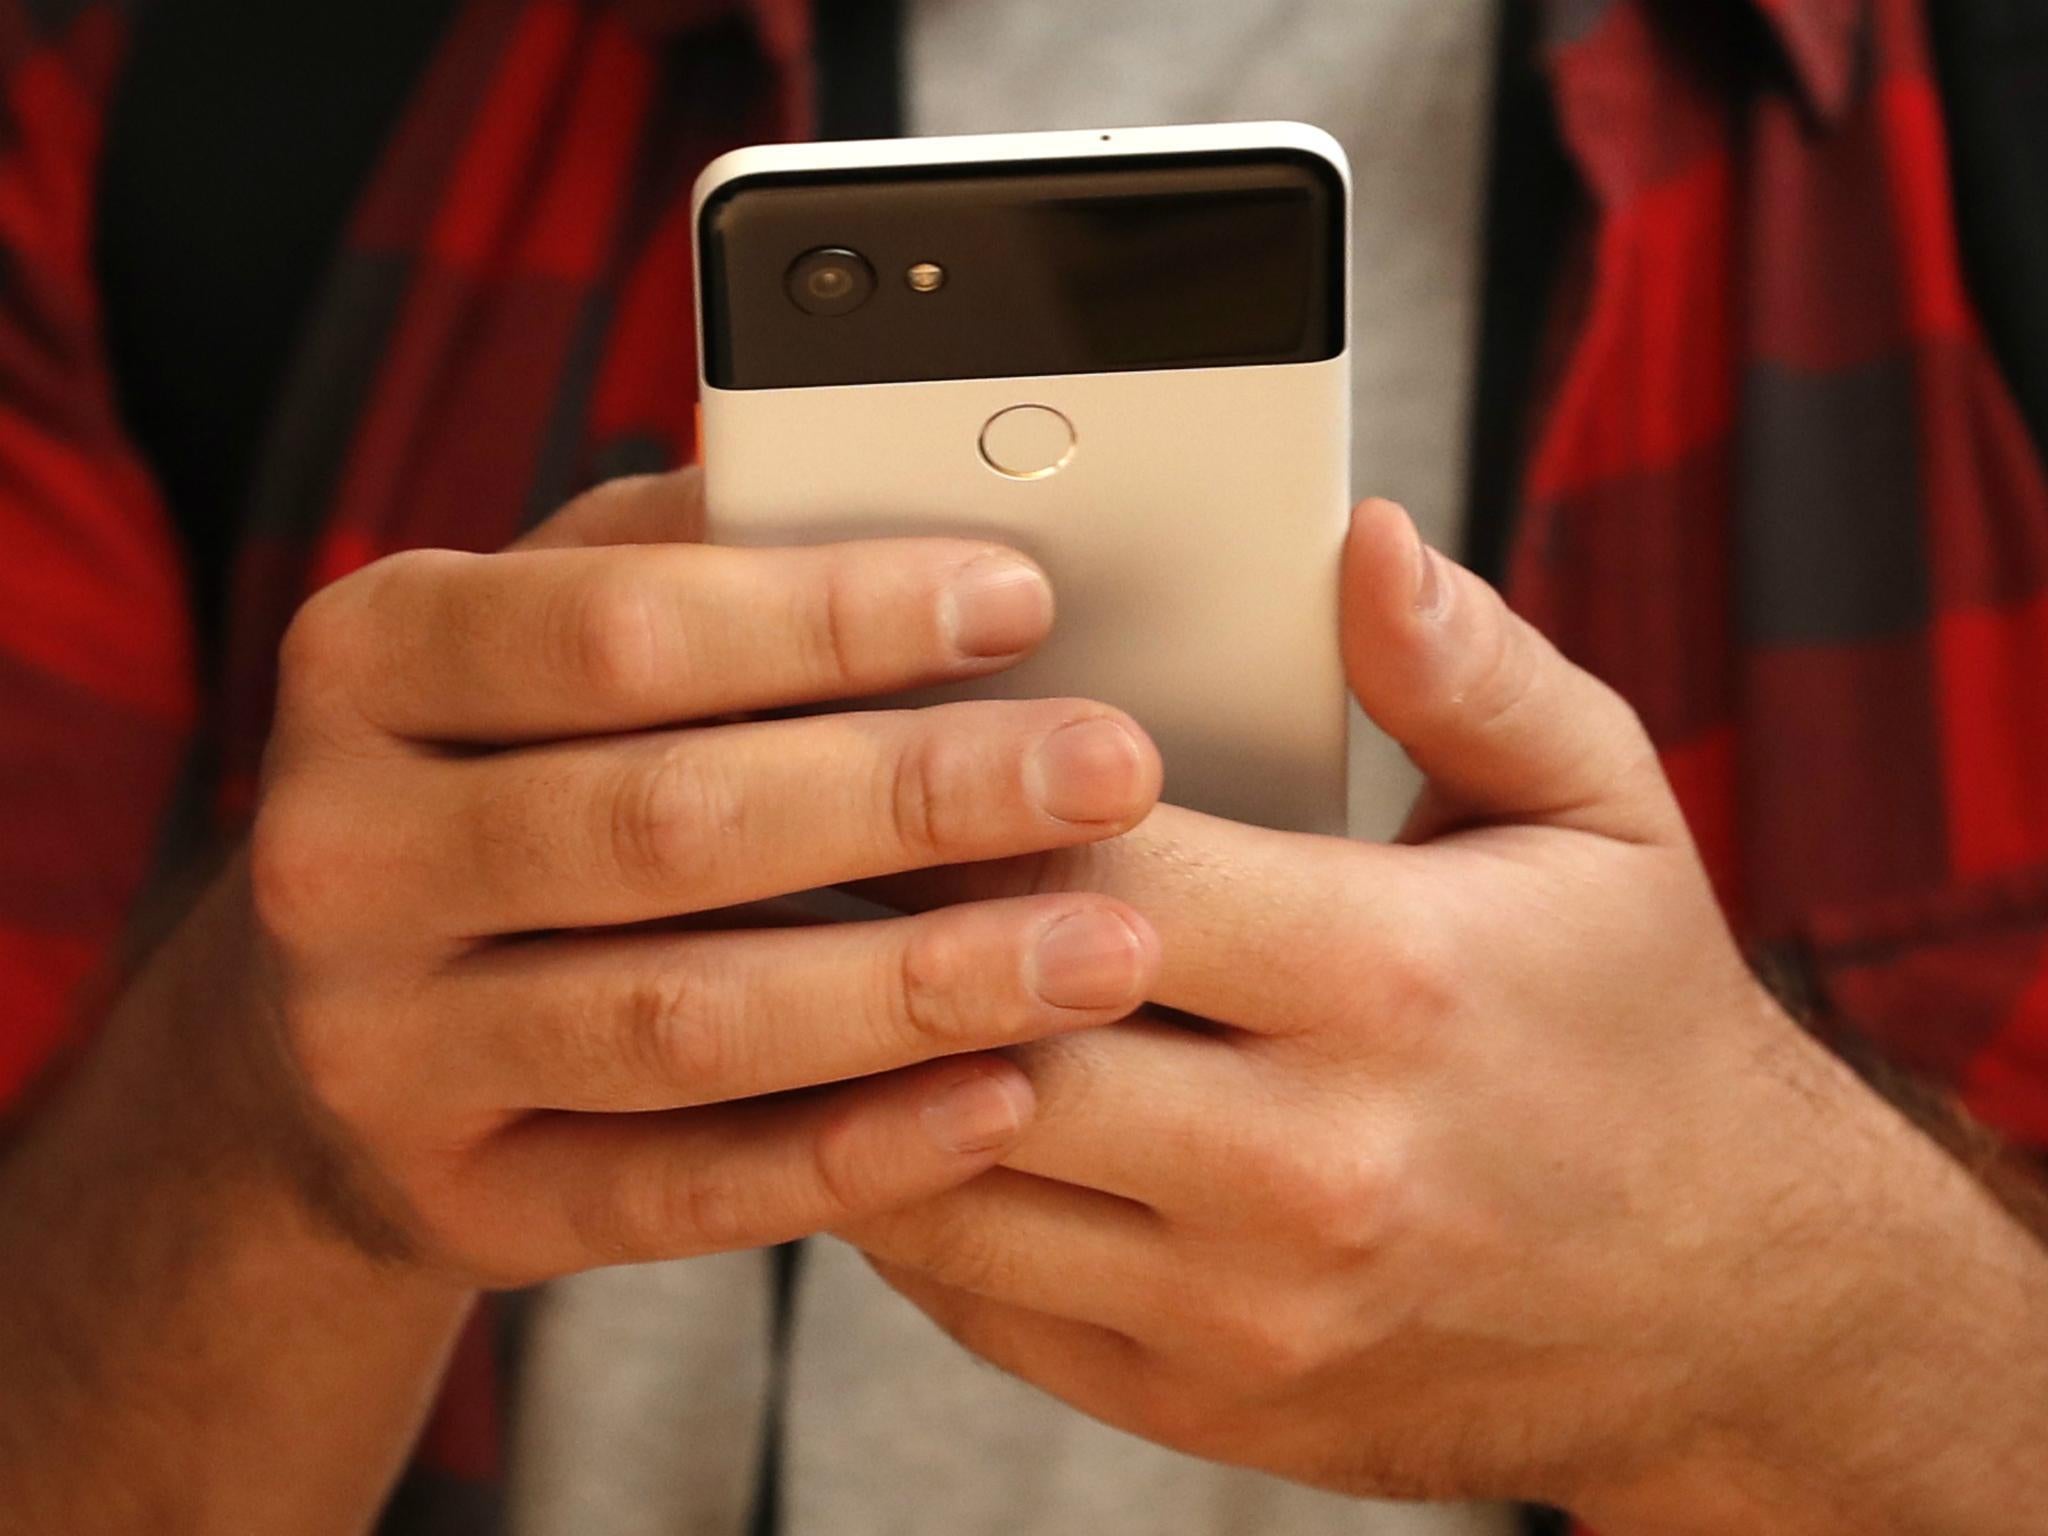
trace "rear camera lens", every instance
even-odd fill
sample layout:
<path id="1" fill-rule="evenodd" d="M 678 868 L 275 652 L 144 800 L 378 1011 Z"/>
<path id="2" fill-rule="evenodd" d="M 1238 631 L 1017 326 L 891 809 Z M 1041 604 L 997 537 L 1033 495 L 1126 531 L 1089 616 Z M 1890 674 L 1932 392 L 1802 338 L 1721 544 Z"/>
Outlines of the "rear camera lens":
<path id="1" fill-rule="evenodd" d="M 806 313 L 819 316 L 837 316 L 849 313 L 863 306 L 875 292 L 876 282 L 873 270 L 860 254 L 844 248 L 819 248 L 799 257 L 789 270 L 785 286 L 791 302 Z"/>

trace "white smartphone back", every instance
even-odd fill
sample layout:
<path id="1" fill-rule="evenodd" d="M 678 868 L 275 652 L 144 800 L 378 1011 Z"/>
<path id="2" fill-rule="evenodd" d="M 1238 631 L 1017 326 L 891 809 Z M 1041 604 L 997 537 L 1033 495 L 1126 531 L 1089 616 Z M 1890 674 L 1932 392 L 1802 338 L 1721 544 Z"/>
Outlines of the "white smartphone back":
<path id="1" fill-rule="evenodd" d="M 761 388 L 702 387 L 703 453 L 711 538 L 731 544 L 780 545 L 899 535 L 990 537 L 1027 553 L 1049 572 L 1058 600 L 1056 631 L 1040 651 L 1006 674 L 915 698 L 1085 696 L 1128 710 L 1152 735 L 1163 753 L 1168 801 L 1239 820 L 1292 830 L 1342 834 L 1346 822 L 1348 712 L 1337 639 L 1338 564 L 1348 511 L 1350 380 L 1347 289 L 1342 349 L 1315 361 Z M 1098 161 L 1124 166 L 1159 158 L 1274 151 L 1314 154 L 1349 185 L 1342 149 L 1319 131 L 1292 123 L 771 147 L 739 151 L 710 165 L 697 187 L 697 207 L 743 179 L 879 172 L 905 167 Z M 1339 205 L 1348 274 L 1349 195 Z"/>

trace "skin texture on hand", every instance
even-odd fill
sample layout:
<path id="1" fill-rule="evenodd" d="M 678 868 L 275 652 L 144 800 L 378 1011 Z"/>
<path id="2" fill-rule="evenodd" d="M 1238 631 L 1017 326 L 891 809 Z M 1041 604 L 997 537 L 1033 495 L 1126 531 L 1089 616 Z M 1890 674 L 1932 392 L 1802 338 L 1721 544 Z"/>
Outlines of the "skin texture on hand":
<path id="1" fill-rule="evenodd" d="M 1001 1168 L 937 1199 L 845 1229 L 884 1274 L 971 1349 L 1114 1424 L 1188 1451 L 1363 1495 L 1520 1497 L 1573 1506 L 1608 1532 L 2021 1532 L 2048 1500 L 2048 1258 L 1954 1166 L 1797 1029 L 1760 989 L 1736 951 L 1642 727 L 1612 692 L 1565 662 L 1475 578 L 1421 548 L 1399 509 L 1372 503 L 1359 512 L 1345 559 L 1345 649 L 1354 692 L 1427 774 L 1428 787 L 1398 847 L 1262 832 L 1163 807 L 1128 837 L 1082 850 L 885 883 L 879 893 L 905 907 L 1026 890 L 1099 888 L 1143 911 L 1162 941 L 1154 1009 L 1125 1025 L 1018 1048 L 1041 1113 Z"/>
<path id="2" fill-rule="evenodd" d="M 346 1536 L 366 1530 L 416 1437 L 472 1293 L 406 1267 L 376 1262 L 310 1214 L 300 1180 L 320 1167 L 271 1097 L 271 1074 L 249 1049 L 257 1034 L 234 1018 L 233 976 L 250 961 L 246 916 L 223 883 L 192 911 L 119 1000 L 91 1049 L 33 1104 L 0 1159 L 0 1483 L 7 1491 L 0 1531 L 101 1533 L 267 1531 Z"/>
<path id="3" fill-rule="evenodd" d="M 1013 1145 L 1035 1109 L 1028 1079 L 996 1049 L 1125 1017 L 1151 986 L 1158 946 L 1146 922 L 1112 896 L 1049 891 L 857 926 L 789 925 L 749 904 L 846 880 L 1071 846 L 1123 832 L 1153 807 L 1160 765 L 1143 733 L 1113 710 L 1081 701 L 994 703 L 804 718 L 737 718 L 1000 670 L 1036 645 L 1053 619 L 1045 578 L 1019 556 L 989 546 L 923 540 L 787 552 L 688 547 L 702 520 L 695 476 L 606 486 L 502 555 L 417 551 L 368 566 L 308 602 L 284 643 L 278 713 L 251 842 L 133 979 L 81 1061 L 43 1095 L 0 1158 L 0 1487 L 33 1529 L 345 1532 L 365 1528 L 401 1462 L 474 1291 L 601 1265 L 772 1243 L 935 1195 L 986 1169 Z"/>
<path id="4" fill-rule="evenodd" d="M 900 541 L 799 550 L 737 550 L 644 541 L 696 511 L 695 477 L 615 483 L 568 510 L 535 545 L 490 557 L 424 550 L 390 558 L 320 593 L 302 610 L 282 648 L 280 704 L 249 856 L 251 895 L 285 1073 L 330 1135 L 335 1210 L 368 1246 L 473 1284 L 520 1284 L 576 1269 L 774 1243 L 949 1188 L 994 1162 L 1030 1117 L 1029 1082 L 992 1049 L 1123 1017 L 1143 994 L 1157 949 L 1142 918 L 1090 892 L 1007 898 L 891 922 L 778 928 L 716 914 L 849 879 L 1076 845 L 1125 831 L 1155 802 L 1160 766 L 1144 734 L 1112 709 L 1077 701 L 988 703 L 773 719 L 735 717 L 993 672 L 1039 642 L 1053 617 L 1044 577 L 1016 555 L 978 544 Z"/>

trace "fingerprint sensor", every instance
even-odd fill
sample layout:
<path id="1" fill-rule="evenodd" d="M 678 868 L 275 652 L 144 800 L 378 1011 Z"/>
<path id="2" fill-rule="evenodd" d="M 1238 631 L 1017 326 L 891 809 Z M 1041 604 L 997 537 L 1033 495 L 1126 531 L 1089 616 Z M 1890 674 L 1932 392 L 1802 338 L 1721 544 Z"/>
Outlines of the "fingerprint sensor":
<path id="1" fill-rule="evenodd" d="M 1043 405 L 1019 405 L 995 414 L 984 426 L 979 443 L 983 460 L 998 473 L 1020 480 L 1042 479 L 1057 473 L 1073 459 L 1077 437 L 1071 422 L 1060 412 Z"/>

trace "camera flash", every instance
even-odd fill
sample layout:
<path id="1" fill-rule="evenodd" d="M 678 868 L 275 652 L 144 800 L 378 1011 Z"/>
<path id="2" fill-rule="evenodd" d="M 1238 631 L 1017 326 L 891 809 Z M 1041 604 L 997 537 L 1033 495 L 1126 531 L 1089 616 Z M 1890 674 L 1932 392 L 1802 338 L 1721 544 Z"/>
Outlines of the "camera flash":
<path id="1" fill-rule="evenodd" d="M 941 288 L 946 280 L 945 270 L 935 263 L 921 262 L 910 267 L 905 276 L 910 288 L 919 293 L 932 293 Z"/>

